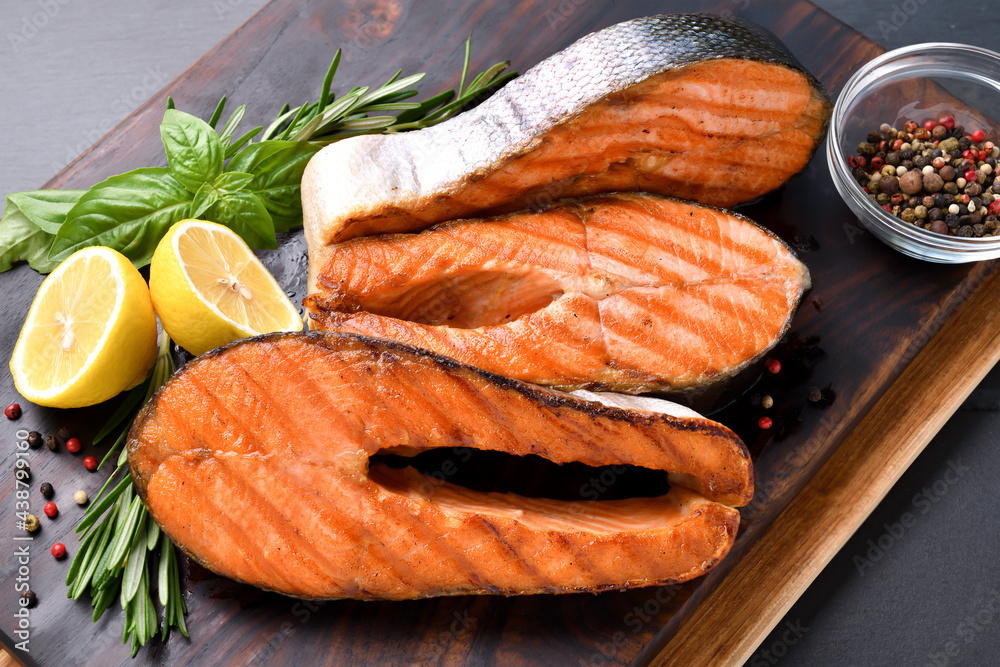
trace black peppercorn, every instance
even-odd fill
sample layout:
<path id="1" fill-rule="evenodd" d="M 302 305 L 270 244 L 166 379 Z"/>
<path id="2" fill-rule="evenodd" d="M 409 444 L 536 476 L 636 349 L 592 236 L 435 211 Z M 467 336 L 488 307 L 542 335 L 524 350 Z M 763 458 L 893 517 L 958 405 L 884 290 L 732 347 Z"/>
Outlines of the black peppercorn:
<path id="1" fill-rule="evenodd" d="M 912 158 L 914 167 L 921 169 L 931 163 L 925 156 L 921 155 L 914 158 Z"/>
<path id="2" fill-rule="evenodd" d="M 22 592 L 21 597 L 26 600 L 23 605 L 28 608 L 34 608 L 37 604 L 37 596 L 32 590 L 29 590 Z"/>
<path id="3" fill-rule="evenodd" d="M 974 224 L 972 228 L 974 236 L 978 237 L 982 237 L 984 235 L 986 230 L 985 225 L 981 224 Z"/>
<path id="4" fill-rule="evenodd" d="M 977 182 L 974 182 L 967 184 L 964 190 L 965 194 L 967 194 L 974 197 L 982 192 L 982 187 Z"/>
<path id="5" fill-rule="evenodd" d="M 43 439 L 41 435 L 38 431 L 30 431 L 28 435 L 27 440 L 29 447 L 33 448 L 37 448 L 41 446 L 43 442 Z"/>
<path id="6" fill-rule="evenodd" d="M 957 214 L 948 213 L 944 218 L 944 220 L 948 228 L 953 229 L 957 228 L 959 225 L 959 218 Z"/>
<path id="7" fill-rule="evenodd" d="M 940 208 L 928 208 L 928 218 L 932 221 L 938 221 L 943 219 L 944 215 Z"/>
<path id="8" fill-rule="evenodd" d="M 914 160 L 916 155 L 914 150 L 912 148 L 908 148 L 900 151 L 900 155 L 902 160 Z"/>
<path id="9" fill-rule="evenodd" d="M 854 178 L 860 182 L 867 182 L 868 174 L 863 167 L 856 167 L 851 171 Z"/>
<path id="10" fill-rule="evenodd" d="M 871 131 L 867 136 L 867 144 L 877 144 L 881 139 L 880 133 L 877 131 Z M 860 152 L 860 145 L 859 150 Z"/>
<path id="11" fill-rule="evenodd" d="M 68 439 L 74 435 L 67 427 L 63 426 L 58 430 L 57 434 L 60 439 L 64 440 Z"/>
<path id="12" fill-rule="evenodd" d="M 808 401 L 815 403 L 820 402 L 823 398 L 822 390 L 817 387 L 811 387 L 808 392 Z"/>
<path id="13" fill-rule="evenodd" d="M 56 451 L 58 447 L 58 443 L 54 435 L 50 434 L 45 436 L 45 443 L 46 447 L 52 451 Z"/>
<path id="14" fill-rule="evenodd" d="M 956 232 L 956 236 L 965 238 L 969 238 L 973 236 L 973 231 L 971 226 L 967 225 L 963 225 L 958 228 Z"/>
<path id="15" fill-rule="evenodd" d="M 51 499 L 54 495 L 54 489 L 51 484 L 46 482 L 40 485 L 39 492 L 47 499 Z"/>

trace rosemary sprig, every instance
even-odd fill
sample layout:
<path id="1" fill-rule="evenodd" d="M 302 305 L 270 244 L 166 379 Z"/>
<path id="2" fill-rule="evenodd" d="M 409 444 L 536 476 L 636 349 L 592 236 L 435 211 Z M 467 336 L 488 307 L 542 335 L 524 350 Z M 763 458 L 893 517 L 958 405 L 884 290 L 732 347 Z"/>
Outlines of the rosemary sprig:
<path id="1" fill-rule="evenodd" d="M 167 637 L 171 627 L 176 627 L 187 637 L 185 620 L 186 606 L 180 592 L 180 578 L 173 545 L 153 520 L 139 497 L 135 494 L 127 463 L 127 451 L 123 446 L 132 423 L 128 424 L 103 460 L 102 464 L 118 451 L 117 466 L 93 501 L 75 531 L 82 534 L 80 545 L 67 574 L 68 597 L 76 599 L 89 592 L 94 610 L 92 620 L 97 621 L 117 596 L 125 613 L 123 643 L 131 641 L 131 657 L 156 634 L 160 622 L 150 592 L 150 582 L 156 579 L 160 604 L 164 610 L 163 639 Z M 170 338 L 163 334 L 157 358 L 151 375 L 144 388 L 145 403 L 174 371 L 175 367 L 170 351 Z M 102 432 L 105 436 L 124 421 L 121 409 L 113 415 Z M 124 404 L 134 411 L 136 402 L 130 394 Z M 158 552 L 158 564 L 151 553 Z"/>
<path id="2" fill-rule="evenodd" d="M 427 75 L 420 73 L 401 78 L 402 70 L 398 70 L 385 84 L 372 91 L 367 87 L 354 87 L 338 100 L 329 91 L 340 63 L 342 52 L 338 49 L 324 78 L 318 101 L 301 105 L 292 109 L 286 105 L 272 124 L 261 134 L 261 141 L 274 140 L 308 141 L 323 144 L 328 144 L 345 138 L 362 134 L 390 133 L 423 128 L 442 122 L 481 96 L 498 88 L 515 76 L 516 72 L 503 73 L 510 61 L 499 62 L 475 77 L 466 85 L 470 61 L 471 41 L 467 39 L 458 90 L 449 90 L 417 103 L 404 101 L 417 95 L 418 91 L 412 87 Z M 401 112 L 395 117 L 385 112 Z"/>

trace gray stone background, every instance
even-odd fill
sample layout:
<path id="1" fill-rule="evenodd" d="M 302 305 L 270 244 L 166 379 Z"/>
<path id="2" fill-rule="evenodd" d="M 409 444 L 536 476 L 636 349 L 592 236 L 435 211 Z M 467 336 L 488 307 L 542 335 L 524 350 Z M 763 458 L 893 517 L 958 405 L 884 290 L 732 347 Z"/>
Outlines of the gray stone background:
<path id="1" fill-rule="evenodd" d="M 1000 665 L 1000 481 L 1000 369 L 992 372 L 749 660 L 747 665 Z M 1 0 L 0 17 L 0 194 L 38 188 L 264 5 L 266 0 Z M 927 0 L 818 0 L 818 5 L 888 49 L 924 41 L 956 41 L 1000 50 L 1000 2 L 931 2 Z"/>

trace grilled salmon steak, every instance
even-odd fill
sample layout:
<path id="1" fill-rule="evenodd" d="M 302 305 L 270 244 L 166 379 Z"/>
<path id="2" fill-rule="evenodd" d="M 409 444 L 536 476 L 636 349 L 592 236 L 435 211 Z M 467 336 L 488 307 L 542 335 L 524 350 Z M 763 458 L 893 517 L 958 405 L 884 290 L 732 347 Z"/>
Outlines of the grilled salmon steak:
<path id="1" fill-rule="evenodd" d="M 684 581 L 705 573 L 729 551 L 740 519 L 733 505 L 746 505 L 753 493 L 751 461 L 741 441 L 725 427 L 666 401 L 642 397 L 558 392 L 503 378 L 436 354 L 397 343 L 344 334 L 315 332 L 304 334 L 274 334 L 242 340 L 194 359 L 177 372 L 141 411 L 129 435 L 128 458 L 132 476 L 152 516 L 173 541 L 209 569 L 237 580 L 303 598 L 409 599 L 440 595 L 595 591 Z M 588 501 L 556 500 L 468 490 L 406 468 L 370 465 L 368 458 L 379 452 L 415 452 L 453 446 L 542 457 L 558 463 L 621 464 L 670 471 L 671 490 L 663 497 Z"/>
<path id="2" fill-rule="evenodd" d="M 306 299 L 314 327 L 396 340 L 435 351 L 478 367 L 527 382 L 567 388 L 600 388 L 629 393 L 701 387 L 734 374 L 761 357 L 783 336 L 810 280 L 808 270 L 775 235 L 737 214 L 665 197 L 627 193 L 564 201 L 539 211 L 527 211 L 484 220 L 464 220 L 441 224 L 419 233 L 363 237 L 333 246 L 318 280 L 320 291 Z"/>
<path id="3" fill-rule="evenodd" d="M 353 137 L 323 148 L 308 164 L 302 182 L 303 223 L 310 250 L 311 282 L 323 267 L 329 244 L 374 233 L 416 231 L 446 220 L 507 212 L 543 205 L 558 199 L 616 191 L 644 191 L 727 207 L 756 198 L 776 188 L 804 167 L 824 136 L 831 109 L 829 96 L 772 35 L 758 26 L 734 19 L 697 14 L 641 17 L 592 33 L 533 67 L 478 106 L 438 125 L 412 132 Z"/>

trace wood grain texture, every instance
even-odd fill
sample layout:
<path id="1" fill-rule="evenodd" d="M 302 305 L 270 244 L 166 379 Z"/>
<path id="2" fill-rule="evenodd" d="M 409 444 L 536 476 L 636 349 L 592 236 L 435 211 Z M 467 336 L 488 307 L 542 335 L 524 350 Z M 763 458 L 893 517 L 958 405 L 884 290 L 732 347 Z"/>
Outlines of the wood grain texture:
<path id="1" fill-rule="evenodd" d="M 227 581 L 186 562 L 184 568 L 192 637 L 142 649 L 141 660 L 158 664 L 561 664 L 623 664 L 654 655 L 757 540 L 939 328 L 943 326 L 993 266 L 932 267 L 900 256 L 870 237 L 845 235 L 844 225 L 854 220 L 831 186 L 824 159 L 819 158 L 784 188 L 741 211 L 771 227 L 794 247 L 811 268 L 816 288 L 795 319 L 792 332 L 775 353 L 785 367 L 780 375 L 754 375 L 754 386 L 717 415 L 745 440 L 754 453 L 760 493 L 743 514 L 744 528 L 731 557 L 707 578 L 688 585 L 591 596 L 469 597 L 397 603 L 332 602 L 322 605 L 295 601 Z M 86 187 L 111 174 L 164 162 L 157 129 L 167 94 L 183 109 L 206 116 L 224 92 L 234 101 L 274 100 L 274 108 L 251 107 L 246 124 L 267 124 L 284 99 L 295 104 L 313 95 L 334 48 L 346 49 L 337 81 L 343 85 L 378 82 L 397 69 L 431 72 L 421 89 L 428 93 L 453 85 L 461 55 L 459 44 L 447 44 L 447 36 L 472 34 L 475 70 L 507 56 L 522 70 L 590 31 L 631 17 L 667 11 L 713 11 L 731 13 L 738 3 L 718 1 L 551 3 L 535 2 L 447 3 L 276 0 L 53 180 L 52 187 Z M 66 602 L 61 581 L 66 567 L 44 556 L 50 542 L 63 540 L 73 554 L 75 515 L 46 523 L 36 542 L 38 606 L 31 663 L 129 664 L 127 651 L 120 644 L 121 614 L 111 613 L 91 626 L 87 602 Z M 879 51 L 875 45 L 802 0 L 748 4 L 742 15 L 773 30 L 834 94 L 856 67 Z M 31 407 L 17 425 L 4 424 L 9 442 L 20 426 L 52 431 L 66 423 L 88 443 L 110 406 L 64 413 Z M 8 355 L 39 277 L 22 266 L 2 278 L 12 306 L 0 325 L 0 346 Z M 304 271 L 302 237 L 293 235 L 265 259 L 285 288 L 300 289 Z M 61 490 L 77 488 L 82 474 L 75 457 L 41 451 L 31 460 L 32 470 Z M 750 395 L 765 391 L 775 397 L 774 429 L 762 433 Z M 467 471 L 490 483 L 516 474 L 509 469 Z M 809 386 L 824 387 L 826 400 L 816 406 L 805 401 Z M 0 585 L 11 587 L 13 572 L 6 559 L 0 563 Z M 12 484 L 0 487 L 0 504 L 12 503 Z M 0 614 L 11 613 L 9 596 L 0 599 Z"/>
<path id="2" fill-rule="evenodd" d="M 994 271 L 927 345 L 862 420 L 833 455 L 727 577 L 680 628 L 675 638 L 651 662 L 658 667 L 705 664 L 742 665 L 772 628 L 868 516 L 931 439 L 1000 358 L 1000 313 L 994 297 L 1000 287 L 1000 273 Z"/>

